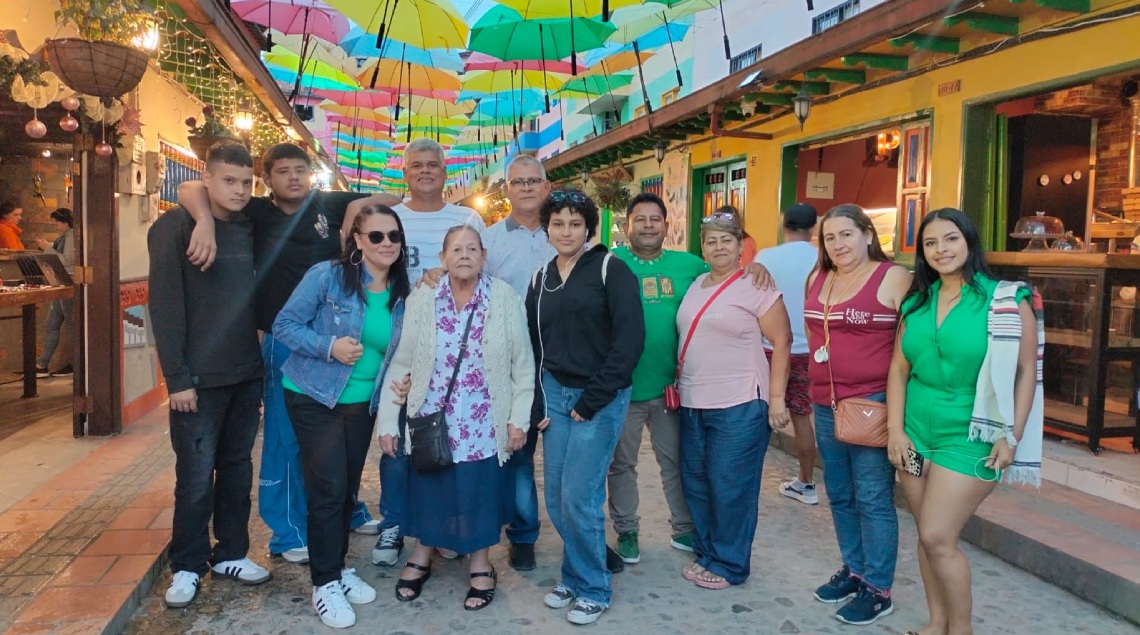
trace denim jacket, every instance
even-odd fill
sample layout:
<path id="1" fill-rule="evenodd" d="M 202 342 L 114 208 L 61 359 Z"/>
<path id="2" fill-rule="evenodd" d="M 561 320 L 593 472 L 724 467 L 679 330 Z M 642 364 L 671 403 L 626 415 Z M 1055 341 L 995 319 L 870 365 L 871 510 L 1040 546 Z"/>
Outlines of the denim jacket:
<path id="1" fill-rule="evenodd" d="M 273 336 L 293 351 L 282 367 L 282 373 L 307 395 L 330 408 L 335 406 L 351 375 L 352 368 L 331 357 L 333 343 L 340 337 L 352 337 L 360 341 L 364 323 L 365 305 L 356 294 L 342 287 L 337 263 L 325 261 L 311 267 L 278 315 L 273 325 Z M 404 313 L 404 299 L 399 299 L 392 312 L 392 332 L 370 405 L 370 413 L 376 413 L 382 383 L 400 338 Z M 372 280 L 366 269 L 362 269 L 366 287 Z"/>

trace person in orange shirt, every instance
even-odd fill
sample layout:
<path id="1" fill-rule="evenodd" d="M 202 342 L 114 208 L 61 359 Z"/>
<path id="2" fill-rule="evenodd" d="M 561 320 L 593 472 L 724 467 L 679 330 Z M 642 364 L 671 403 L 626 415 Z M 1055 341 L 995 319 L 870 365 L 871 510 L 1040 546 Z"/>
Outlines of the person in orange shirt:
<path id="1" fill-rule="evenodd" d="M 0 249 L 24 250 L 25 248 L 19 237 L 22 231 L 18 226 L 22 218 L 23 211 L 18 202 L 12 199 L 0 200 Z"/>

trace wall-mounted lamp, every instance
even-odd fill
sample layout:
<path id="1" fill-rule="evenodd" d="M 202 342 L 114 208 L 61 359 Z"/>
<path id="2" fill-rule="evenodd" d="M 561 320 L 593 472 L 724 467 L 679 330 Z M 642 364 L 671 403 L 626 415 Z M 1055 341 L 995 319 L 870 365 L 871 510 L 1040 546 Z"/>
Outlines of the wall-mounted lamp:
<path id="1" fill-rule="evenodd" d="M 801 126 L 801 131 L 803 131 L 804 125 L 810 114 L 812 106 L 812 100 L 807 91 L 807 85 L 805 81 L 801 86 L 800 90 L 792 100 L 795 115 Z"/>
<path id="2" fill-rule="evenodd" d="M 660 139 L 654 146 L 655 157 L 659 167 L 660 167 L 665 157 L 667 149 L 667 143 L 664 139 Z"/>
<path id="3" fill-rule="evenodd" d="M 238 105 L 233 116 L 233 124 L 236 129 L 241 132 L 249 132 L 253 129 L 255 120 L 253 111 L 249 103 L 243 100 Z"/>
<path id="4" fill-rule="evenodd" d="M 590 171 L 588 167 L 583 167 L 581 173 L 581 179 L 584 185 L 589 181 L 590 175 Z"/>
<path id="5" fill-rule="evenodd" d="M 877 133 L 877 154 L 884 156 L 888 156 L 890 152 L 899 147 L 901 140 L 901 133 L 898 129 L 893 131 Z"/>

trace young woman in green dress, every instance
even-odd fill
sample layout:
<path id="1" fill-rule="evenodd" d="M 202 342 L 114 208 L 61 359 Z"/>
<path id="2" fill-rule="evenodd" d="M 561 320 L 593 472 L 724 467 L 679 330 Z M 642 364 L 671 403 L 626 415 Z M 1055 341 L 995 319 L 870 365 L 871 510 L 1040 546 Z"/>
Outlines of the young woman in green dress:
<path id="1" fill-rule="evenodd" d="M 969 429 L 980 371 L 988 349 L 987 325 L 991 301 L 998 283 L 986 263 L 977 230 L 962 212 L 949 208 L 932 211 L 919 226 L 914 282 L 901 308 L 902 321 L 888 380 L 889 458 L 896 468 L 918 527 L 920 568 L 927 596 L 930 623 L 912 635 L 972 635 L 972 603 L 969 562 L 957 544 L 964 525 L 995 486 L 1003 470 L 1013 462 L 1014 448 L 1024 431 L 1036 388 L 1037 329 L 1028 287 L 1018 292 L 1017 301 L 1021 324 L 1016 376 L 1009 399 L 1014 400 L 1013 438 L 990 443 L 970 439 Z"/>

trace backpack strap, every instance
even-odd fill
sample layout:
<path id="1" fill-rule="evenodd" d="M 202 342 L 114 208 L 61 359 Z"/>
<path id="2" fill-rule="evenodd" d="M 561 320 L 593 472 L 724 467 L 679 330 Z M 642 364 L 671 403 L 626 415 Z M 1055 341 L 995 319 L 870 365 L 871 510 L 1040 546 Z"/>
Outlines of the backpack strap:
<path id="1" fill-rule="evenodd" d="M 609 263 L 612 257 L 612 253 L 608 251 L 604 257 L 601 272 L 601 278 L 604 287 L 607 279 L 608 267 Z"/>

